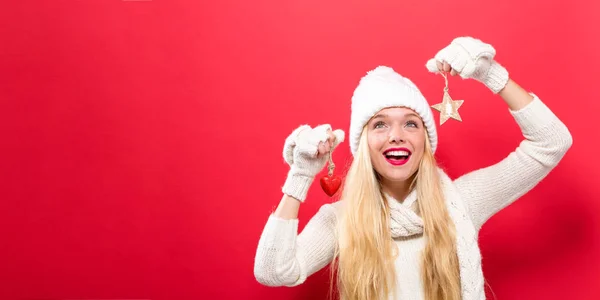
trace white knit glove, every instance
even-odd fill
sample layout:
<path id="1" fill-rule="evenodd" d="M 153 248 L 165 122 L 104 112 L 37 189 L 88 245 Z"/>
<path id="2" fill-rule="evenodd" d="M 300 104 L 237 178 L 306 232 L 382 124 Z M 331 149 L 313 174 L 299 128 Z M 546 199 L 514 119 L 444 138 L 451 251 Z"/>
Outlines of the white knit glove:
<path id="1" fill-rule="evenodd" d="M 481 82 L 496 94 L 505 87 L 509 78 L 508 71 L 493 59 L 497 51 L 489 44 L 482 42 L 481 40 L 470 37 L 459 37 L 453 40 L 451 44 L 440 50 L 435 56 L 426 63 L 427 69 L 431 72 L 439 72 L 436 62 L 447 62 L 463 79 L 471 78 Z"/>
<path id="2" fill-rule="evenodd" d="M 326 164 L 328 159 L 327 155 L 318 158 L 320 142 L 327 142 L 331 128 L 330 124 L 325 124 L 312 128 L 307 125 L 303 125 L 297 128 L 287 137 L 284 145 L 283 154 L 284 159 L 290 167 L 282 192 L 303 202 L 313 181 L 315 176 L 323 169 Z M 344 131 L 338 129 L 332 132 L 335 137 L 331 151 L 340 143 L 344 141 Z"/>

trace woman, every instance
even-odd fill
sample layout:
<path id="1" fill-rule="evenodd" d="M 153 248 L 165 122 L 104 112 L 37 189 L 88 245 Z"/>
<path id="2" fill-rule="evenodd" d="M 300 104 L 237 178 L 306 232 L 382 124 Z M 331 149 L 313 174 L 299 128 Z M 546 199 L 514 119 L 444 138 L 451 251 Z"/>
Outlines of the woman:
<path id="1" fill-rule="evenodd" d="M 293 286 L 303 283 L 307 277 L 331 263 L 341 299 L 485 299 L 481 257 L 477 239 L 479 230 L 488 219 L 530 190 L 556 166 L 571 146 L 572 138 L 567 128 L 536 95 L 528 93 L 510 78 L 506 69 L 494 60 L 495 50 L 491 45 L 470 37 L 458 37 L 425 64 L 430 72 L 446 72 L 479 81 L 504 100 L 526 139 L 500 163 L 471 172 L 452 181 L 437 165 L 434 155 L 437 145 L 437 134 L 430 106 L 414 83 L 387 67 L 378 67 L 362 78 L 353 94 L 350 130 L 350 147 L 354 159 L 345 180 L 341 201 L 323 205 L 298 236 L 298 211 L 314 178 L 326 164 L 326 154 L 344 139 L 344 132 L 323 124 L 314 128 L 304 125 L 294 130 L 284 144 L 284 158 L 291 167 L 282 190 L 284 195 L 275 212 L 269 217 L 259 242 L 255 260 L 254 273 L 259 282 L 268 286 Z"/>

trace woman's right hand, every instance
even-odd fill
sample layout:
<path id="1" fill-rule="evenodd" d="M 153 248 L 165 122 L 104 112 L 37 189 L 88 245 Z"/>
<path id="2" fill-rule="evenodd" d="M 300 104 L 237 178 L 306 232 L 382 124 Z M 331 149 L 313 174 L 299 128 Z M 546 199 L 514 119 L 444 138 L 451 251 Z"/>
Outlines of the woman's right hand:
<path id="1" fill-rule="evenodd" d="M 287 137 L 284 145 L 283 154 L 284 160 L 289 164 L 290 168 L 286 181 L 282 189 L 283 193 L 293 197 L 303 202 L 315 176 L 324 168 L 327 162 L 328 158 L 327 154 L 334 150 L 340 143 L 344 141 L 344 131 L 339 129 L 332 131 L 330 124 L 324 124 L 313 128 L 307 125 L 303 125 L 297 128 Z"/>

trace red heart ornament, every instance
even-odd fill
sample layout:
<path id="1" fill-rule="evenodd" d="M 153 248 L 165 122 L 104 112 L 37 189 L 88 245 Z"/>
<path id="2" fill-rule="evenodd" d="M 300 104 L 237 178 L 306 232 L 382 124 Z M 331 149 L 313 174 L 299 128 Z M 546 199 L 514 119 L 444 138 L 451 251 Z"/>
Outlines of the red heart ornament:
<path id="1" fill-rule="evenodd" d="M 320 184 L 322 188 L 327 195 L 331 197 L 332 196 L 337 192 L 341 185 L 341 179 L 339 176 L 335 175 L 327 175 L 320 178 Z"/>

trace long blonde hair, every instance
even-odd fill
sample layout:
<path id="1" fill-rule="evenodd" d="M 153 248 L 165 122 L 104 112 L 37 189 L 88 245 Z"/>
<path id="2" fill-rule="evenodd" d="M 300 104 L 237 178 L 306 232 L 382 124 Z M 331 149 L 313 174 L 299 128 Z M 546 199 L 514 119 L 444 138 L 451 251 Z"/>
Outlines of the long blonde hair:
<path id="1" fill-rule="evenodd" d="M 367 132 L 366 127 L 362 133 L 358 148 L 345 180 L 341 198 L 346 202 L 338 226 L 339 241 L 332 267 L 332 284 L 333 276 L 337 275 L 337 286 L 341 300 L 383 300 L 396 290 L 395 258 L 402 249 L 397 249 L 391 235 L 389 207 L 383 196 L 378 178 L 371 162 L 367 140 Z M 456 254 L 455 235 L 455 228 L 446 208 L 435 158 L 427 135 L 424 154 L 413 182 L 416 186 L 418 201 L 418 212 L 424 221 L 424 235 L 427 241 L 422 256 L 422 276 L 425 300 L 460 300 L 461 293 L 458 258 Z"/>

